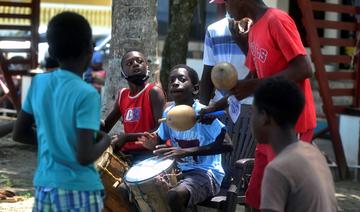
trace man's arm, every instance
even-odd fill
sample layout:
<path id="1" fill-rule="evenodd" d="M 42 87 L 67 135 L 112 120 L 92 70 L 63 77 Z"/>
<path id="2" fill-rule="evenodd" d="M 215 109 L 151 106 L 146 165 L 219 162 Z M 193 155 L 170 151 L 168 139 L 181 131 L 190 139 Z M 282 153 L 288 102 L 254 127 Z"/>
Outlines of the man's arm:
<path id="1" fill-rule="evenodd" d="M 312 77 L 312 68 L 310 62 L 307 57 L 308 56 L 303 55 L 299 55 L 293 59 L 289 62 L 288 67 L 276 75 L 274 76 L 281 76 L 285 78 L 286 79 L 291 80 L 296 82 L 300 82 L 304 81 L 304 80 Z"/>
<path id="2" fill-rule="evenodd" d="M 255 80 L 257 76 L 254 72 L 249 72 L 247 76 L 242 80 L 239 80 L 236 87 L 231 90 L 230 89 L 230 94 L 231 94 L 236 96 L 237 92 L 239 94 L 239 98 L 237 97 L 238 99 L 242 99 L 247 97 L 248 96 L 252 95 L 252 93 L 255 89 L 257 85 L 258 82 Z M 202 116 L 207 113 L 221 110 L 225 110 L 228 106 L 228 102 L 227 100 L 229 96 L 228 94 L 227 96 L 225 96 L 221 99 L 213 104 L 201 109 L 200 114 Z M 247 82 L 246 86 L 250 86 L 247 93 L 243 93 L 244 91 L 242 87 L 240 87 L 244 85 L 242 83 L 246 81 Z"/>
<path id="3" fill-rule="evenodd" d="M 31 144 L 36 145 L 37 143 L 37 139 L 36 132 L 33 127 L 34 122 L 34 118 L 33 115 L 21 110 L 19 113 L 13 129 L 13 140 L 19 142 L 27 144 Z"/>
<path id="4" fill-rule="evenodd" d="M 290 61 L 287 68 L 272 76 L 273 77 L 281 76 L 288 80 L 290 80 L 296 82 L 301 82 L 308 78 L 312 76 L 311 66 L 306 56 L 304 55 L 299 55 Z M 261 81 L 263 79 L 256 79 L 254 78 L 250 79 L 248 74 L 247 79 L 238 81 L 236 87 L 231 90 L 231 94 L 235 95 L 237 99 L 241 100 L 253 94 L 256 88 Z M 251 71 L 249 74 L 253 74 Z"/>
<path id="5" fill-rule="evenodd" d="M 211 98 L 212 98 L 214 91 L 214 86 L 211 80 L 211 71 L 213 67 L 214 66 L 204 65 L 201 79 L 200 84 L 200 92 L 199 96 L 200 102 L 201 103 L 205 105 L 208 105 Z"/>

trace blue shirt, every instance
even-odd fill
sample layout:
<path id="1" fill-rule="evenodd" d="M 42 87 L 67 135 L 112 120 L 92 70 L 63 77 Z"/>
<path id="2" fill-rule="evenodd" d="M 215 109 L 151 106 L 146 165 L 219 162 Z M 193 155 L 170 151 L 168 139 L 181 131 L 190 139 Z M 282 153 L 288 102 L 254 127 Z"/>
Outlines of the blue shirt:
<path id="1" fill-rule="evenodd" d="M 52 72 L 37 75 L 33 79 L 25 101 L 22 107 L 24 111 L 34 116 L 37 131 L 38 147 L 38 151 L 37 166 L 34 178 L 34 185 L 52 188 L 59 188 L 71 190 L 89 191 L 103 189 L 103 186 L 94 165 L 83 166 L 79 164 L 76 158 L 77 138 L 76 130 L 79 128 L 84 129 L 99 130 L 100 122 L 100 97 L 97 91 L 90 85 L 86 83 L 77 75 L 69 71 L 59 69 Z"/>
<path id="2" fill-rule="evenodd" d="M 220 133 L 224 126 L 218 119 L 215 119 L 211 125 L 202 124 L 197 122 L 191 129 L 184 131 L 176 131 L 168 127 L 165 123 L 161 123 L 159 127 L 158 134 L 161 139 L 166 140 L 170 139 L 172 146 L 186 148 L 198 146 L 204 146 L 213 143 Z M 221 154 L 216 155 L 198 156 L 192 156 L 186 157 L 181 159 L 182 162 L 177 162 L 180 169 L 184 171 L 196 169 L 201 169 L 207 171 L 212 174 L 217 183 L 220 185 L 224 176 L 224 171 L 221 164 Z M 196 114 L 205 106 L 201 104 L 196 100 L 192 106 L 196 113 Z M 171 108 L 172 108 L 176 105 L 174 104 L 166 108 L 162 116 L 165 117 Z"/>

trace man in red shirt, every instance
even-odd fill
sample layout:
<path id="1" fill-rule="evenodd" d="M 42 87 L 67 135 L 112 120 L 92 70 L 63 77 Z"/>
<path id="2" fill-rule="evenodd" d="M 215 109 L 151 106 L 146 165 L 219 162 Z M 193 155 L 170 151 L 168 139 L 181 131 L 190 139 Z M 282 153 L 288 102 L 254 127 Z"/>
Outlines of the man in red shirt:
<path id="1" fill-rule="evenodd" d="M 235 40 L 245 53 L 248 48 L 246 63 L 250 71 L 245 80 L 239 80 L 236 86 L 230 91 L 239 100 L 252 95 L 258 84 L 265 78 L 276 76 L 281 76 L 286 79 L 294 81 L 299 85 L 305 96 L 305 107 L 297 122 L 295 129 L 300 140 L 311 143 L 313 135 L 313 131 L 316 126 L 316 117 L 313 97 L 309 79 L 312 75 L 311 66 L 306 56 L 306 52 L 295 24 L 293 20 L 284 12 L 274 8 L 270 8 L 261 0 L 225 0 L 228 12 L 233 19 L 229 21 L 229 25 Z M 274 158 L 274 154 L 270 146 L 266 144 L 257 144 L 255 156 L 255 165 L 246 195 L 246 203 L 252 207 L 258 209 L 260 205 L 260 191 L 264 170 L 267 164 Z M 246 17 L 252 19 L 254 23 L 251 27 L 249 34 L 240 34 L 236 22 Z M 222 109 L 226 106 L 225 101 L 220 101 L 203 111 L 206 112 Z M 248 39 L 248 46 L 241 45 L 244 39 Z"/>

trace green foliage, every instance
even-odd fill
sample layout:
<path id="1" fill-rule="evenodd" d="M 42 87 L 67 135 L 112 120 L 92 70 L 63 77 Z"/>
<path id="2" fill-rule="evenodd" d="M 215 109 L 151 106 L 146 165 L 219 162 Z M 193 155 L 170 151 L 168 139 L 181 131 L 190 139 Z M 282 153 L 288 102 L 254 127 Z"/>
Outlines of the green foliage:
<path id="1" fill-rule="evenodd" d="M 191 28 L 191 23 L 197 3 L 197 0 L 172 0 L 170 7 L 170 15 L 171 13 L 169 32 L 166 38 L 162 55 L 162 61 L 160 74 L 160 78 L 163 89 L 167 92 L 168 88 L 168 80 L 170 69 L 174 66 L 178 64 L 186 64 L 186 59 L 187 55 L 188 47 L 189 36 Z"/>
<path id="2" fill-rule="evenodd" d="M 13 185 L 11 179 L 7 176 L 3 174 L 0 174 L 0 187 L 12 187 Z"/>

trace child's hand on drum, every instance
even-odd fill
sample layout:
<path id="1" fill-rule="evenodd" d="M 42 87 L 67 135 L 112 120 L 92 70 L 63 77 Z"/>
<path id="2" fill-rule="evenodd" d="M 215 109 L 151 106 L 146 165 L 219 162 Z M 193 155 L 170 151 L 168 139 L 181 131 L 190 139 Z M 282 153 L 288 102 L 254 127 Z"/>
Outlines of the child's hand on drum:
<path id="1" fill-rule="evenodd" d="M 157 145 L 156 147 L 156 150 L 153 151 L 154 154 L 159 156 L 163 158 L 164 159 L 173 158 L 178 160 L 182 158 L 187 156 L 189 154 L 188 149 L 183 148 L 179 147 L 169 147 L 165 144 L 161 145 Z"/>
<path id="2" fill-rule="evenodd" d="M 150 150 L 154 150 L 157 144 L 157 137 L 156 133 L 154 133 L 144 132 L 144 135 L 140 137 L 139 136 L 137 142 L 142 144 L 146 149 Z"/>

